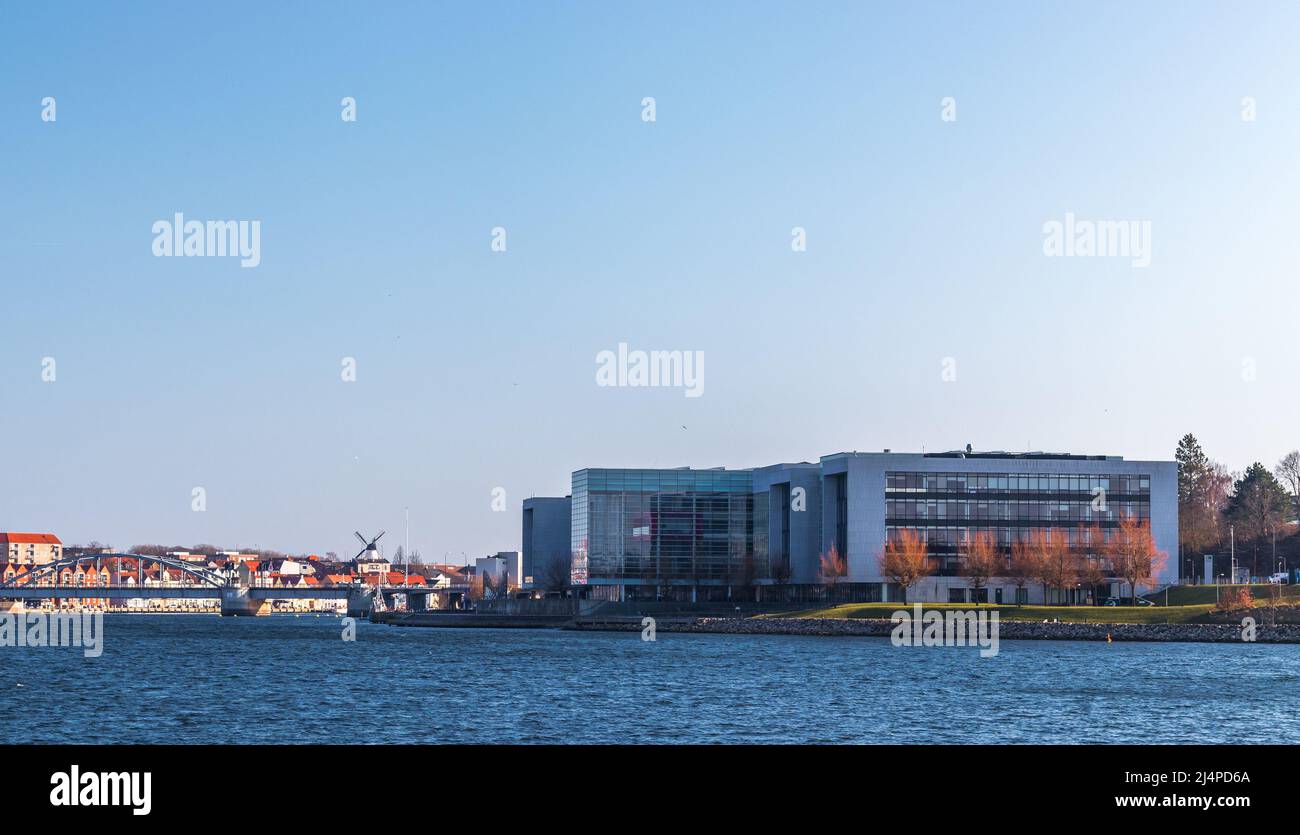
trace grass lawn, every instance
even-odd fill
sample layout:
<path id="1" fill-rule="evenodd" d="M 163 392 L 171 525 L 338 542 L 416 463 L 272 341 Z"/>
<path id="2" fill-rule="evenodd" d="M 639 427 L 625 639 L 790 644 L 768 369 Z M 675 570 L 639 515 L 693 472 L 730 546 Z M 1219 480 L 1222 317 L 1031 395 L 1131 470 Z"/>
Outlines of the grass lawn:
<path id="1" fill-rule="evenodd" d="M 1095 606 L 1035 606 L 952 604 L 923 604 L 923 609 L 997 610 L 1002 621 L 1028 621 L 1059 620 L 1064 622 L 1117 623 L 1178 623 L 1191 622 L 1207 614 L 1213 607 L 1213 598 L 1209 605 L 1099 607 Z M 888 603 L 858 603 L 779 614 L 760 616 L 767 617 L 823 618 L 887 618 L 900 609 L 913 610 L 910 604 Z"/>
<path id="2" fill-rule="evenodd" d="M 1179 586 L 1168 589 L 1168 606 L 1205 605 L 1213 605 L 1216 601 L 1216 590 L 1227 591 L 1248 587 L 1257 604 L 1269 599 L 1270 590 L 1279 590 L 1283 601 L 1296 602 L 1300 597 L 1300 585 L 1288 585 L 1274 586 L 1259 584 L 1246 586 L 1223 585 Z M 1148 597 L 1154 602 L 1162 606 L 1166 603 L 1164 591 Z"/>

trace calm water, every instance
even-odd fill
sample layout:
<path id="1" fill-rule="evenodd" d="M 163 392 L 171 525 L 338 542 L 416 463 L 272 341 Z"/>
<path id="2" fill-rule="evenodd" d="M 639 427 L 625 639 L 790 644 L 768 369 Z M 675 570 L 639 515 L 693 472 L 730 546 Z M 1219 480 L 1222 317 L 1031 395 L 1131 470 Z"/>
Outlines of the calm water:
<path id="1" fill-rule="evenodd" d="M 356 643 L 340 641 L 341 622 L 332 618 L 223 619 L 213 616 L 106 616 L 104 654 L 87 660 L 78 649 L 0 649 L 0 742 L 172 743 L 331 742 L 397 743 L 444 742 L 815 742 L 1300 742 L 1300 646 L 1003 642 L 998 658 L 980 659 L 975 649 L 896 649 L 885 639 L 660 634 L 657 643 L 642 642 L 638 633 L 574 633 L 561 631 L 404 629 L 358 623 Z"/>

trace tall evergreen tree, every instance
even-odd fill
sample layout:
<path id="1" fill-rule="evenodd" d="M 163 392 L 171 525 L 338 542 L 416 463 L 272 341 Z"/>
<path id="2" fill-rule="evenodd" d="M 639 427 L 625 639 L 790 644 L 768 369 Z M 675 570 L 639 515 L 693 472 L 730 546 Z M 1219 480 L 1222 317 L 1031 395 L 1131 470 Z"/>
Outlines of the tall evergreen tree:
<path id="1" fill-rule="evenodd" d="M 1286 489 L 1263 464 L 1255 462 L 1235 481 L 1226 512 L 1238 535 L 1252 544 L 1252 574 L 1259 576 L 1259 549 L 1261 544 L 1281 526 L 1290 507 L 1290 497 Z"/>
<path id="2" fill-rule="evenodd" d="M 1178 493 L 1180 504 L 1191 499 L 1204 475 L 1208 470 L 1209 461 L 1194 434 L 1188 433 L 1179 440 L 1175 455 L 1178 468 Z"/>
<path id="3" fill-rule="evenodd" d="M 1221 518 L 1231 480 L 1222 466 L 1209 459 L 1194 436 L 1190 433 L 1180 438 L 1175 455 L 1178 466 L 1179 539 L 1183 557 L 1204 554 L 1222 540 Z M 1180 567 L 1180 574 L 1187 567 L 1185 559 Z"/>

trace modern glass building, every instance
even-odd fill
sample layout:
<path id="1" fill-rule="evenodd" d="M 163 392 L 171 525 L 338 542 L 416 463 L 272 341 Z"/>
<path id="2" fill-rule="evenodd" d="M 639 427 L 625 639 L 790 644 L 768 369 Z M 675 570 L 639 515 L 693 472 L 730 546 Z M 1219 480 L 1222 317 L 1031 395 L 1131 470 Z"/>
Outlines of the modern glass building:
<path id="1" fill-rule="evenodd" d="M 959 575 L 959 560 L 965 545 L 978 532 L 988 532 L 1007 554 L 1013 542 L 1041 531 L 1063 539 L 1085 558 L 1097 555 L 1099 543 L 1090 541 L 1095 534 L 1105 538 L 1124 516 L 1134 516 L 1150 524 L 1156 547 L 1169 557 L 1159 582 L 1175 581 L 1178 563 L 1177 463 L 1170 461 L 1127 461 L 1120 457 L 1063 454 L 954 451 L 928 454 L 842 453 L 821 458 L 823 486 L 823 545 L 834 541 L 847 557 L 849 578 L 881 582 L 877 558 L 885 543 L 907 528 L 921 532 L 928 544 L 933 574 L 909 594 L 909 600 L 970 601 L 968 583 Z M 995 580 L 988 592 L 990 602 L 1041 601 L 1042 590 L 1032 586 L 1022 589 Z M 1089 590 L 1079 587 L 1074 593 L 1085 598 Z"/>
<path id="2" fill-rule="evenodd" d="M 1162 582 L 1177 579 L 1177 467 L 1173 461 L 1126 461 L 1120 457 L 1042 453 L 968 452 L 938 453 L 837 453 L 814 463 L 779 464 L 753 469 L 584 469 L 573 472 L 569 535 L 572 582 L 590 596 L 611 599 L 719 599 L 735 584 L 818 585 L 819 557 L 833 546 L 845 557 L 847 577 L 858 599 L 896 599 L 879 571 L 878 558 L 887 541 L 906 528 L 921 532 L 929 544 L 932 574 L 909 592 L 908 600 L 958 601 L 971 599 L 959 566 L 963 547 L 977 532 L 988 532 L 1007 553 L 1012 542 L 1043 529 L 1087 555 L 1098 550 L 1089 537 L 1106 536 L 1127 515 L 1149 522 L 1157 548 L 1170 555 Z M 993 582 L 988 591 L 990 601 L 1034 600 L 1041 592 Z M 526 523 L 526 538 L 537 536 Z"/>
<path id="3" fill-rule="evenodd" d="M 735 580 L 738 573 L 752 570 L 755 574 L 754 511 L 751 470 L 697 469 L 682 468 L 669 470 L 585 469 L 572 474 L 572 579 L 575 584 L 593 586 L 593 597 L 657 596 L 665 588 L 721 587 Z"/>
<path id="4" fill-rule="evenodd" d="M 1086 558 L 1098 559 L 1109 531 L 1126 515 L 1149 521 L 1151 517 L 1151 475 L 1107 473 L 1079 474 L 1046 474 L 1026 472 L 924 472 L 887 470 L 885 474 L 886 539 L 893 542 L 905 528 L 921 532 L 927 541 L 936 577 L 958 576 L 963 547 L 980 534 L 986 534 L 1009 556 L 1013 542 L 1028 541 L 1036 533 L 1046 533 L 1067 543 L 1071 549 Z M 1085 598 L 1085 590 L 1079 589 L 1070 596 Z M 965 600 L 965 595 L 949 593 L 956 600 Z M 952 593 L 963 589 L 954 585 Z"/>

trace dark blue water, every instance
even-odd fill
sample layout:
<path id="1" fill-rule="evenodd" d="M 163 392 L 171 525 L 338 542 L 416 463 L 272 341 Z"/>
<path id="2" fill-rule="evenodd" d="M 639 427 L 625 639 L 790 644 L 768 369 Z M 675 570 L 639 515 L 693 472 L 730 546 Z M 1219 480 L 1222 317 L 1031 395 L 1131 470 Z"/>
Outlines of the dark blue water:
<path id="1" fill-rule="evenodd" d="M 0 648 L 0 743 L 509 742 L 677 743 L 682 742 L 874 743 L 1300 742 L 1300 648 L 1287 646 L 1003 641 L 1000 655 L 986 660 L 966 648 L 894 648 L 886 639 L 659 634 L 657 642 L 642 642 L 639 633 L 576 633 L 564 631 L 404 629 L 360 623 L 353 644 L 340 640 L 341 622 L 333 618 L 174 616 L 106 616 L 104 655 L 87 660 L 79 649 Z"/>

